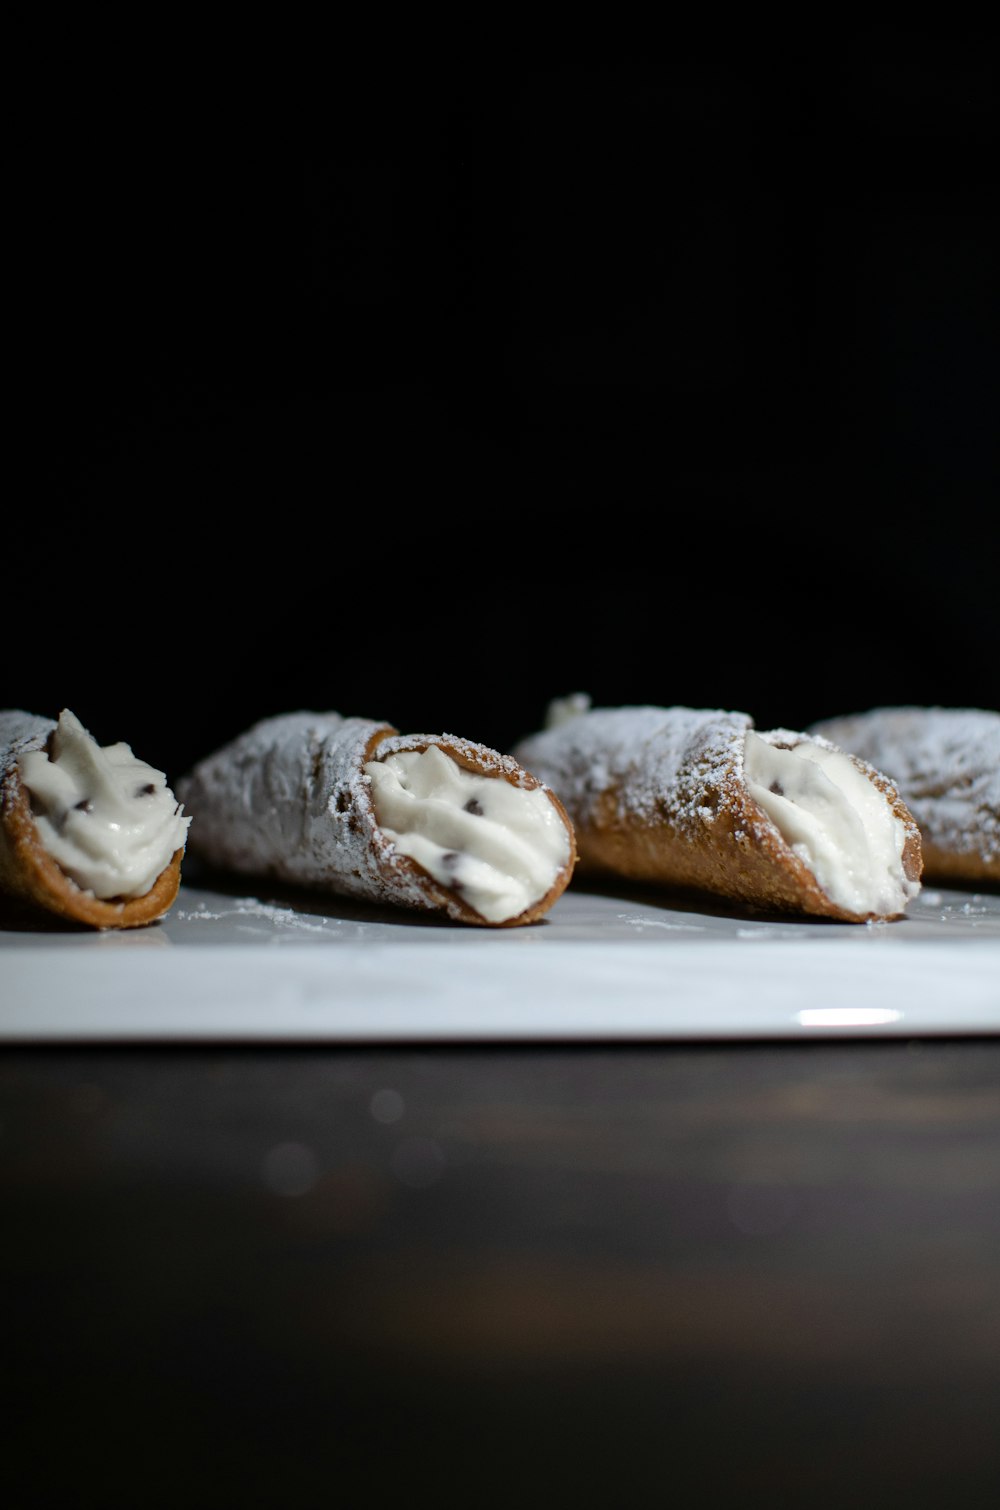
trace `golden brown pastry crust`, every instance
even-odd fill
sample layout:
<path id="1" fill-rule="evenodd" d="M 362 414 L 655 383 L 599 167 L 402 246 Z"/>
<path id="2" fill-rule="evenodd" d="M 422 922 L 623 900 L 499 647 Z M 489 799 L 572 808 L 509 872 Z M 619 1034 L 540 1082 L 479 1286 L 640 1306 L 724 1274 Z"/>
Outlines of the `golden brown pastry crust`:
<path id="1" fill-rule="evenodd" d="M 870 920 L 875 914 L 857 914 L 837 905 L 819 886 L 812 872 L 784 841 L 773 823 L 740 781 L 727 781 L 713 824 L 680 833 L 665 826 L 651 826 L 632 815 L 621 815 L 615 791 L 604 794 L 589 823 L 576 825 L 581 874 L 603 874 L 724 897 L 762 911 L 797 912 L 851 922 Z M 921 873 L 921 841 L 915 828 L 909 826 L 901 860 L 908 880 L 919 880 Z M 890 799 L 894 815 L 906 821 L 907 811 L 882 777 L 868 775 Z"/>
<path id="2" fill-rule="evenodd" d="M 988 858 L 974 851 L 958 852 L 949 848 L 942 848 L 924 834 L 922 841 L 925 864 L 925 879 L 947 886 L 953 884 L 964 886 L 968 885 L 995 888 L 1000 886 L 1000 857 Z"/>

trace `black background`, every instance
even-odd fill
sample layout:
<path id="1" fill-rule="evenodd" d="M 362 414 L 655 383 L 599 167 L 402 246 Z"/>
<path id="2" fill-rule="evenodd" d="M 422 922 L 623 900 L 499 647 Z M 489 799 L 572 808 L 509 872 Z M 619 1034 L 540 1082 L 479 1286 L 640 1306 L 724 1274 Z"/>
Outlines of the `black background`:
<path id="1" fill-rule="evenodd" d="M 148 67 L 43 74 L 20 135 L 27 203 L 14 219 L 22 266 L 8 296 L 29 330 L 19 384 L 29 482 L 14 495 L 5 532 L 11 644 L 3 703 L 51 715 L 69 705 L 102 742 L 120 739 L 172 776 L 260 715 L 311 706 L 384 719 L 407 731 L 453 731 L 504 749 L 538 723 L 550 697 L 583 689 L 599 703 L 656 702 L 745 709 L 765 728 L 893 702 L 997 706 L 997 102 L 991 52 L 981 40 L 862 28 L 794 56 L 773 48 L 649 46 L 580 58 L 502 58 L 476 45 L 458 62 L 341 49 L 299 79 L 243 68 Z"/>

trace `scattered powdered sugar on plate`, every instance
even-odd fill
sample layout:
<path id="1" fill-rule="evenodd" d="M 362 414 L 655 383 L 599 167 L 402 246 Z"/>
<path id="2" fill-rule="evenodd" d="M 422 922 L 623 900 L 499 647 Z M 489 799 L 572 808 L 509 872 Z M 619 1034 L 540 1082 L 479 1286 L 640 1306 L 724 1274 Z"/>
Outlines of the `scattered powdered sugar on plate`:
<path id="1" fill-rule="evenodd" d="M 695 923 L 683 923 L 664 920 L 630 916 L 620 912 L 617 916 L 618 921 L 637 929 L 656 928 L 673 931 L 705 931 L 707 925 Z"/>
<path id="2" fill-rule="evenodd" d="M 278 906 L 250 897 L 235 900 L 232 907 L 221 911 L 211 911 L 203 903 L 195 910 L 177 910 L 174 915 L 180 920 L 187 922 L 218 922 L 234 918 L 254 919 L 269 922 L 278 927 L 287 928 L 316 933 L 327 932 L 326 922 L 337 924 L 340 919 L 330 918 L 318 923 L 310 920 L 291 908 Z"/>

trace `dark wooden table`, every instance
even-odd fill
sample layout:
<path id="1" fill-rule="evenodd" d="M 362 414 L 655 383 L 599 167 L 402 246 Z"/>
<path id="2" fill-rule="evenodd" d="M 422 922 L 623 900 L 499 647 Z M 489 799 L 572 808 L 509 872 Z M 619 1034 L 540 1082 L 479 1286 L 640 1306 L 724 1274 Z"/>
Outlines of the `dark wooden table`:
<path id="1" fill-rule="evenodd" d="M 0 1057 L 5 1408 L 4 1499 L 10 1510 L 55 1496 L 64 1506 L 369 1505 L 719 1505 L 992 1506 L 1000 1484 L 1000 1039 L 844 1043 L 546 1048 L 6 1048 Z"/>

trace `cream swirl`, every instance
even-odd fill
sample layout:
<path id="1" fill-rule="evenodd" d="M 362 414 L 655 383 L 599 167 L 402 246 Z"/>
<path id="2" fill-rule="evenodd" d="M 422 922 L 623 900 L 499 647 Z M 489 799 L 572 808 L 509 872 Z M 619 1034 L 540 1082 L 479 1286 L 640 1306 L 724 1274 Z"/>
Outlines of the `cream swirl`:
<path id="1" fill-rule="evenodd" d="M 467 771 L 434 745 L 422 752 L 400 752 L 366 763 L 376 820 L 400 851 L 416 861 L 441 885 L 458 893 L 480 916 L 492 923 L 508 921 L 535 905 L 549 892 L 570 857 L 566 827 L 543 788 L 530 789 Z"/>
<path id="2" fill-rule="evenodd" d="M 147 893 L 178 849 L 184 848 L 189 822 L 167 784 L 165 774 L 135 757 L 128 743 L 100 746 L 68 708 L 61 713 L 48 750 L 29 751 L 20 758 L 20 777 L 31 798 L 33 819 L 40 842 L 59 866 L 80 888 L 101 899 L 141 897 Z"/>
<path id="3" fill-rule="evenodd" d="M 906 876 L 902 858 L 907 835 L 906 827 L 881 792 L 844 752 L 822 741 L 804 740 L 790 749 L 773 743 L 751 730 L 746 735 L 745 772 L 750 793 L 770 817 L 784 839 L 834 902 L 851 912 L 889 916 L 899 914 L 921 889 L 920 882 Z"/>

